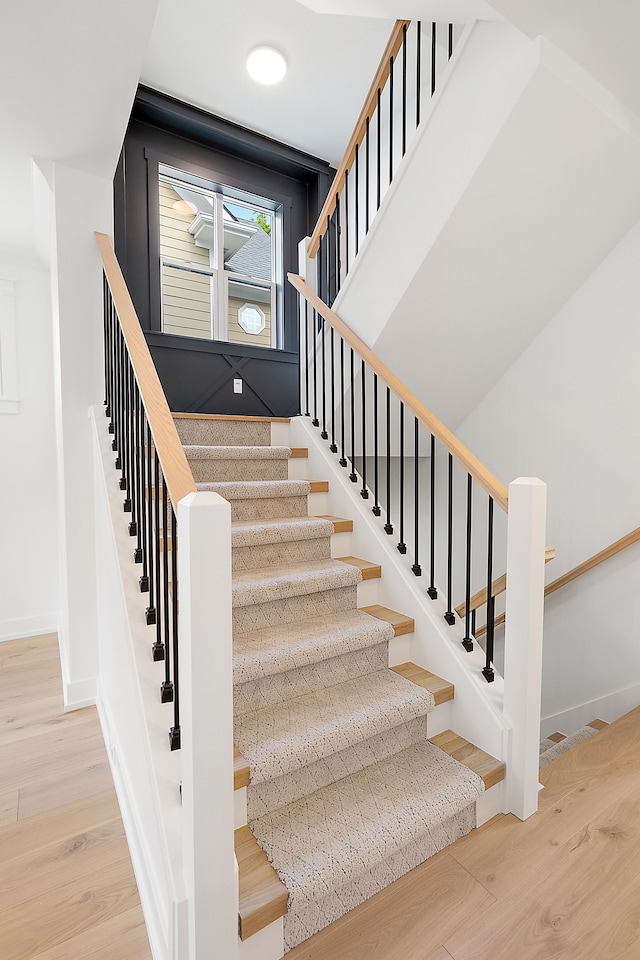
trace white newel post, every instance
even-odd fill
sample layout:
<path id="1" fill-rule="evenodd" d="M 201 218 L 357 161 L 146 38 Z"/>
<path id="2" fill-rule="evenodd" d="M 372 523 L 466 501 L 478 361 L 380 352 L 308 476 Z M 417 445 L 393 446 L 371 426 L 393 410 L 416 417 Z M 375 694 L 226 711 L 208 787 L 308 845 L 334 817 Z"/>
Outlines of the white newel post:
<path id="1" fill-rule="evenodd" d="M 518 478 L 509 485 L 509 502 L 507 552 L 507 581 L 504 680 L 504 713 L 512 725 L 512 739 L 506 779 L 507 809 L 523 820 L 537 811 L 541 696 L 546 518 L 546 484 L 535 478 Z"/>
<path id="2" fill-rule="evenodd" d="M 233 960 L 237 953 L 237 901 L 234 844 L 232 644 L 231 595 L 231 520 L 229 503 L 213 492 L 201 492 L 188 495 L 178 504 L 178 549 L 181 729 L 182 733 L 183 860 L 189 912 L 189 960 L 209 960 L 213 955 Z"/>

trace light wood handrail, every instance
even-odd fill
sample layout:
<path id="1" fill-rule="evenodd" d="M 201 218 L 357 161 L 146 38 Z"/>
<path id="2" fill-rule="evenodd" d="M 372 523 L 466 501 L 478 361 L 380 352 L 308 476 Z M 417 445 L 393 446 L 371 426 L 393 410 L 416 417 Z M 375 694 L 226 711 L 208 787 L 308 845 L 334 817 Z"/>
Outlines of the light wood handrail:
<path id="1" fill-rule="evenodd" d="M 371 350 L 311 289 L 302 277 L 289 273 L 288 278 L 292 285 L 366 363 L 395 394 L 405 406 L 443 445 L 504 511 L 508 511 L 508 491 L 455 436 L 442 423 L 392 372 Z"/>
<path id="2" fill-rule="evenodd" d="M 487 588 L 485 587 L 470 597 L 469 609 L 472 611 L 476 610 L 485 604 L 487 600 Z M 492 582 L 491 596 L 494 598 L 506 590 L 506 573 Z M 555 558 L 555 547 L 552 546 L 545 549 L 545 564 L 549 562 Z M 463 602 L 454 609 L 460 618 L 464 618 L 466 614 L 466 602 Z"/>
<path id="3" fill-rule="evenodd" d="M 547 585 L 544 592 L 545 598 L 559 589 L 633 544 L 640 540 L 640 526 L 602 550 Z"/>
<path id="4" fill-rule="evenodd" d="M 380 62 L 342 160 L 335 176 L 307 247 L 308 257 L 315 258 L 321 239 L 325 231 L 327 218 L 331 216 L 336 206 L 336 195 L 342 191 L 346 175 L 354 160 L 356 147 L 363 142 L 366 131 L 366 120 L 371 118 L 377 102 L 378 90 L 383 88 L 389 76 L 391 58 L 395 58 L 402 44 L 404 28 L 409 26 L 410 20 L 397 20 Z"/>
<path id="5" fill-rule="evenodd" d="M 544 591 L 545 598 L 600 564 L 619 553 L 636 542 L 640 541 L 640 526 L 602 550 L 547 585 Z M 505 622 L 505 614 L 501 613 L 495 620 L 495 627 Z M 486 631 L 486 624 L 476 630 L 475 637 L 481 637 Z"/>
<path id="6" fill-rule="evenodd" d="M 171 502 L 176 510 L 180 500 L 197 489 L 161 385 L 143 332 L 109 237 L 96 231 L 95 236 L 101 254 L 104 270 L 127 346 L 130 358 L 146 412 L 149 425 L 161 466 Z"/>

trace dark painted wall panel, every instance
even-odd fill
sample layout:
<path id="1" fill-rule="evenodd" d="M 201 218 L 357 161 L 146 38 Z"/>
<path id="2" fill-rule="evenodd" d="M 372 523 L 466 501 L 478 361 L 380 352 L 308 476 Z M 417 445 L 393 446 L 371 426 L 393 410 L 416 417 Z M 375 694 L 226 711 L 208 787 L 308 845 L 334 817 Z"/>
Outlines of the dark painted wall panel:
<path id="1" fill-rule="evenodd" d="M 298 412 L 298 329 L 296 292 L 284 281 L 284 350 L 275 350 L 165 335 L 160 330 L 160 285 L 157 186 L 158 162 L 162 162 L 205 178 L 273 199 L 283 205 L 283 247 L 284 273 L 297 270 L 297 249 L 300 239 L 311 233 L 334 172 L 326 163 L 143 87 L 139 89 L 114 182 L 115 249 L 172 410 L 176 411 L 255 415 L 292 416 Z M 233 372 L 244 380 L 243 395 L 233 394 Z"/>

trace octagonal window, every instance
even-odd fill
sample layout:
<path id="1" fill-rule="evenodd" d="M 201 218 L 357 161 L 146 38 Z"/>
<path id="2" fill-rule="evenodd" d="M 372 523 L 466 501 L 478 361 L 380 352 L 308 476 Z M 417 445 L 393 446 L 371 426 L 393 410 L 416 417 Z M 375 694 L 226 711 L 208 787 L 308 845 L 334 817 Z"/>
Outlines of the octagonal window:
<path id="1" fill-rule="evenodd" d="M 245 331 L 247 333 L 256 335 L 261 333 L 265 327 L 265 315 L 261 308 L 255 303 L 246 303 L 238 309 L 238 322 Z"/>

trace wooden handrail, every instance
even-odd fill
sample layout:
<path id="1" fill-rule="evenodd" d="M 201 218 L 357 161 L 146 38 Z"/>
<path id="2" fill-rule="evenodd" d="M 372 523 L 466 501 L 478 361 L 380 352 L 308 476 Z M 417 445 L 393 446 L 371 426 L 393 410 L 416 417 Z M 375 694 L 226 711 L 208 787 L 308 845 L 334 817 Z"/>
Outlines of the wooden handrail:
<path id="1" fill-rule="evenodd" d="M 109 237 L 96 231 L 95 236 L 101 255 L 105 274 L 121 326 L 155 446 L 160 462 L 169 496 L 175 510 L 180 500 L 197 489 L 161 385 L 143 332 Z"/>
<path id="2" fill-rule="evenodd" d="M 291 284 L 369 366 L 378 376 L 395 394 L 405 406 L 443 445 L 504 511 L 508 511 L 508 491 L 454 435 L 442 423 L 392 372 L 371 350 L 311 289 L 302 277 L 289 272 L 288 279 Z"/>
<path id="3" fill-rule="evenodd" d="M 636 542 L 640 541 L 640 526 L 602 550 L 547 585 L 544 591 L 545 598 L 600 564 L 614 556 Z M 475 636 L 480 638 L 486 631 L 486 624 L 476 629 Z M 505 622 L 505 614 L 501 613 L 495 620 L 495 627 Z"/>
<path id="4" fill-rule="evenodd" d="M 640 540 L 640 526 L 610 545 L 552 582 L 545 587 L 544 596 L 548 596 L 567 584 L 615 555 L 634 543 Z"/>
<path id="5" fill-rule="evenodd" d="M 335 208 L 337 195 L 343 190 L 346 174 L 354 160 L 356 147 L 363 142 L 366 131 L 366 122 L 372 115 L 377 102 L 378 90 L 383 88 L 389 76 L 391 58 L 395 58 L 403 42 L 404 28 L 409 26 L 410 20 L 397 20 L 380 62 L 342 160 L 335 176 L 320 214 L 315 228 L 307 246 L 308 257 L 314 258 L 318 250 L 321 238 L 325 231 L 327 218 L 331 216 Z"/>
<path id="6" fill-rule="evenodd" d="M 485 587 L 470 598 L 469 609 L 473 611 L 484 605 L 487 600 L 487 588 Z M 494 598 L 506 590 L 506 573 L 492 582 L 491 595 Z M 545 564 L 549 562 L 555 558 L 555 547 L 552 546 L 545 549 Z M 465 617 L 466 613 L 466 601 L 455 607 L 455 611 L 461 619 Z"/>

